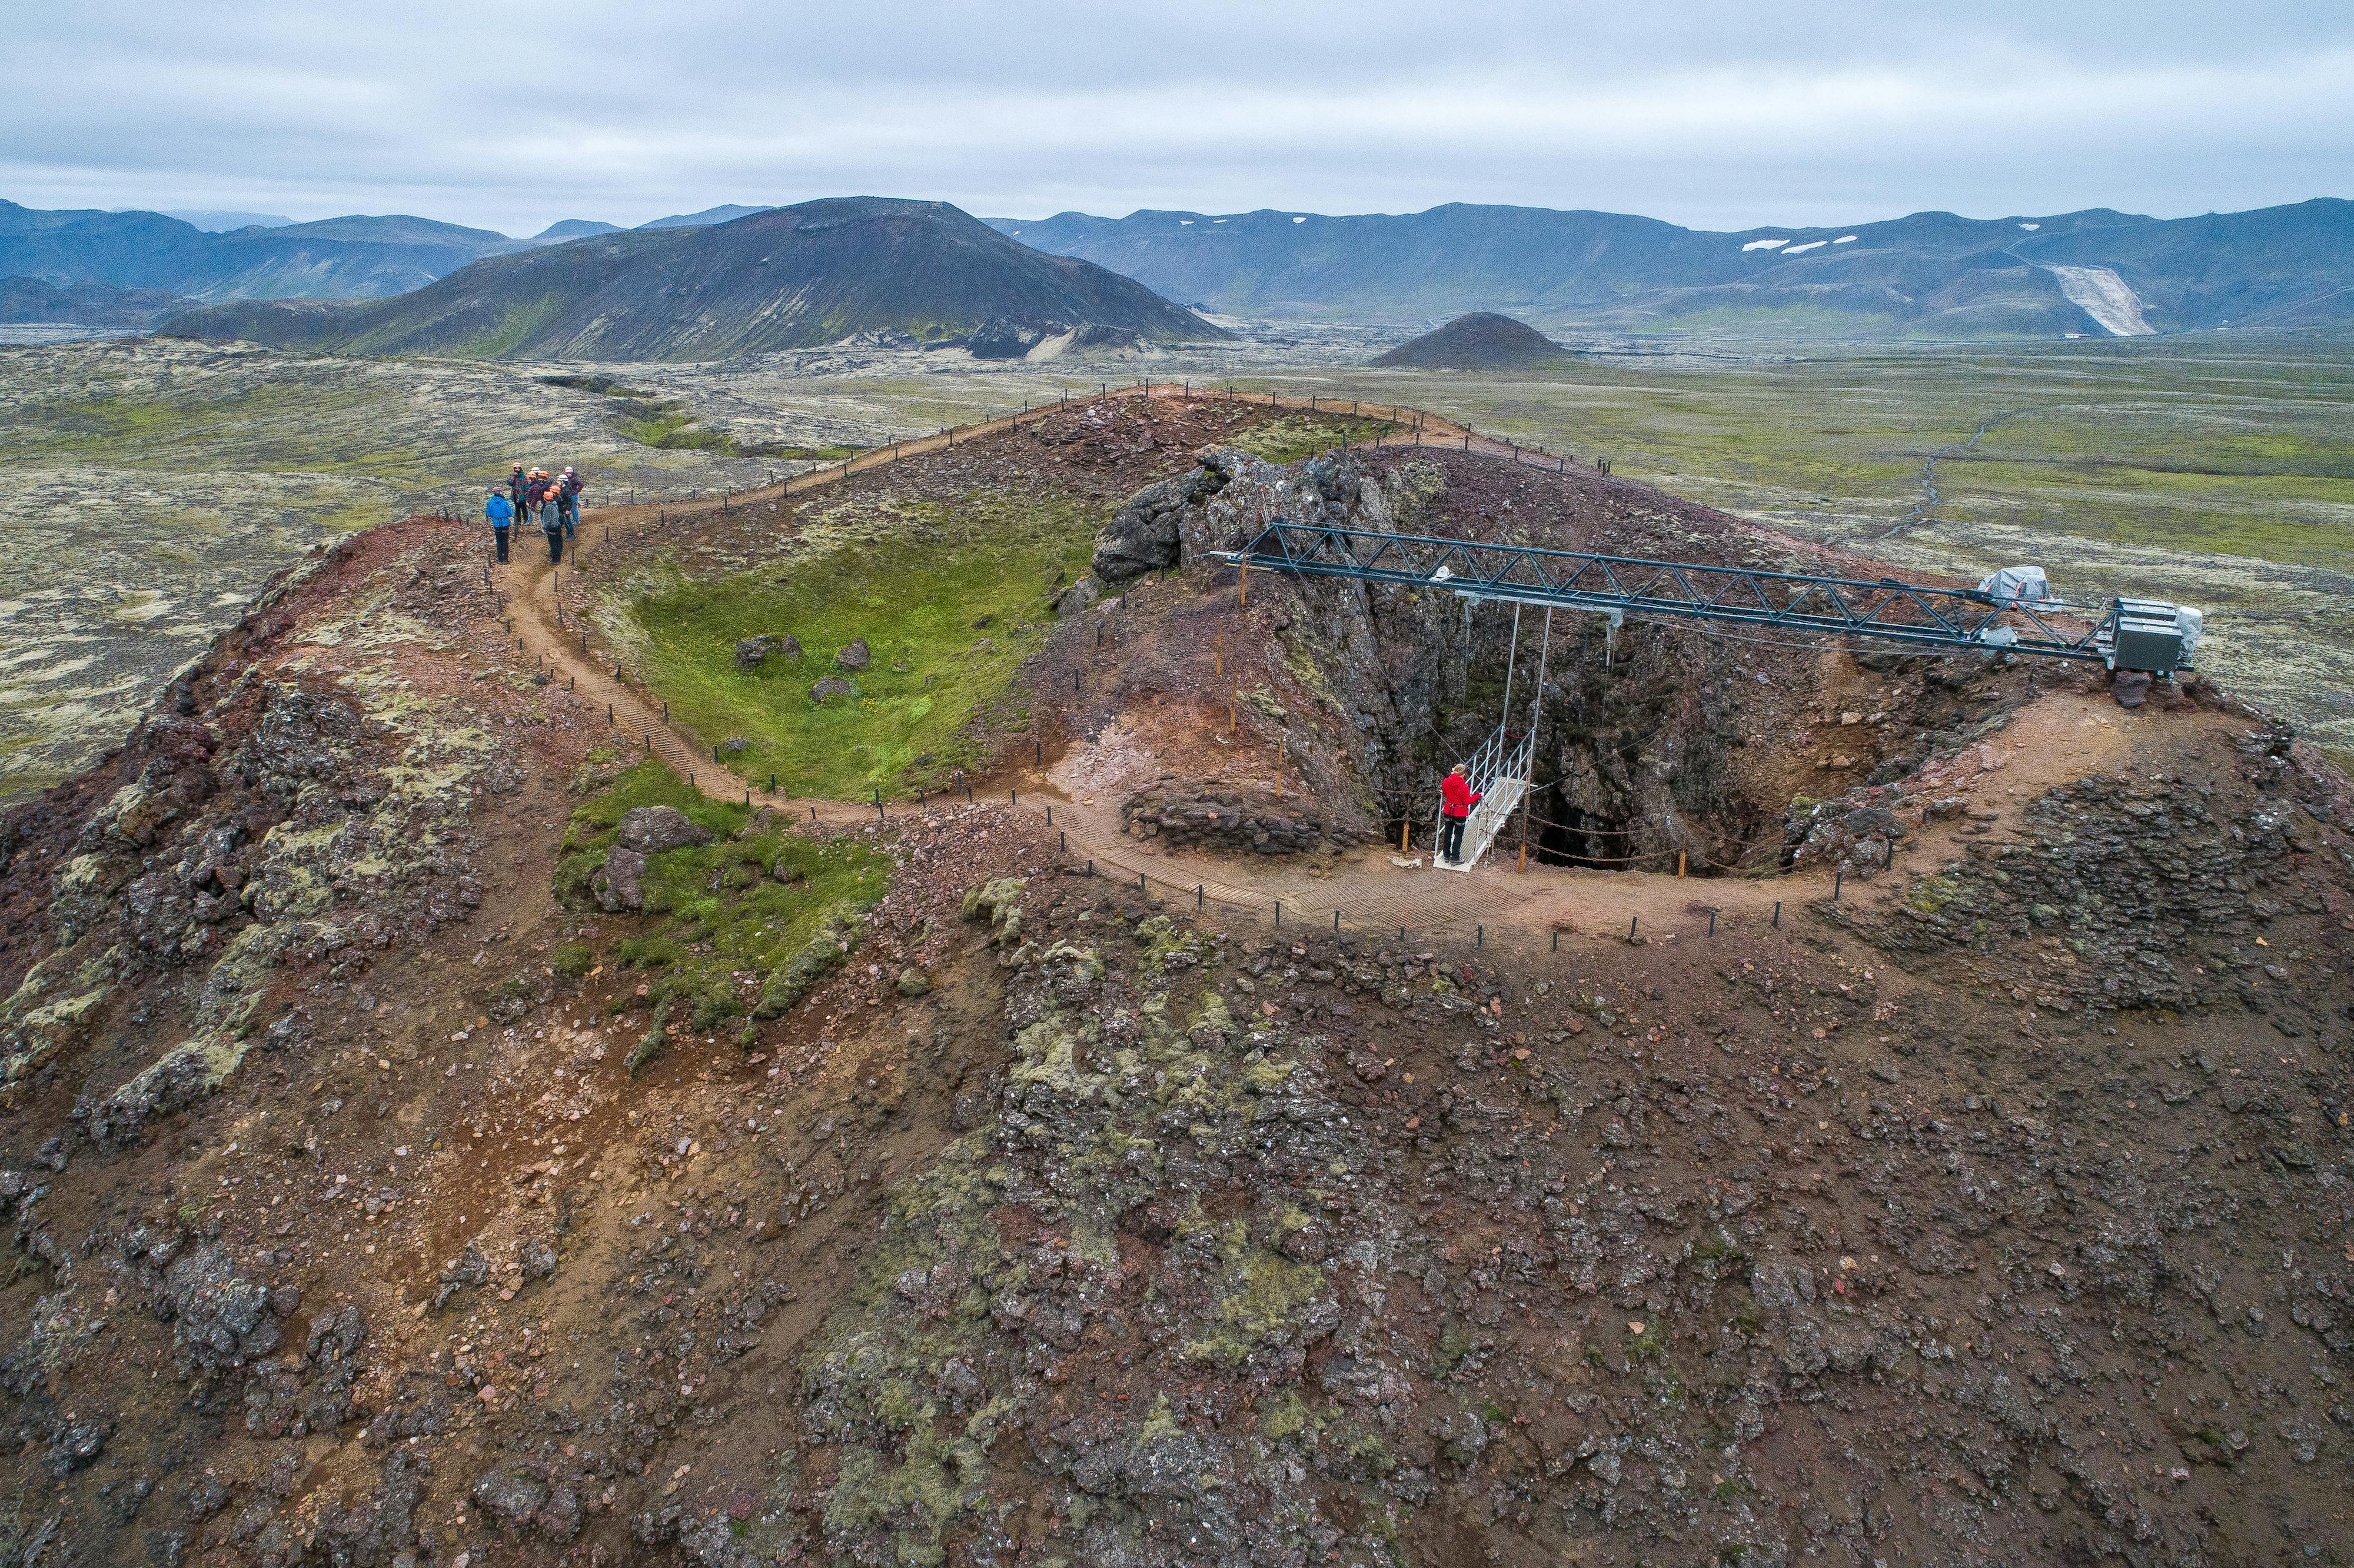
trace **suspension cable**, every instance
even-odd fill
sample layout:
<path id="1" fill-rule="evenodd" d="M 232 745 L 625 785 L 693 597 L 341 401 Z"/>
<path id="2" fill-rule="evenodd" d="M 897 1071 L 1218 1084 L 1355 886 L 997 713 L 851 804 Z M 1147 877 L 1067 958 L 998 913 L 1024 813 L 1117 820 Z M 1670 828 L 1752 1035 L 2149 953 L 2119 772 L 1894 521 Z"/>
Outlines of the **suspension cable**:
<path id="1" fill-rule="evenodd" d="M 1522 606 L 1515 603 L 1511 643 L 1508 651 L 1507 677 L 1500 715 L 1500 727 L 1509 726 L 1511 699 L 1517 652 L 1517 645 Z"/>

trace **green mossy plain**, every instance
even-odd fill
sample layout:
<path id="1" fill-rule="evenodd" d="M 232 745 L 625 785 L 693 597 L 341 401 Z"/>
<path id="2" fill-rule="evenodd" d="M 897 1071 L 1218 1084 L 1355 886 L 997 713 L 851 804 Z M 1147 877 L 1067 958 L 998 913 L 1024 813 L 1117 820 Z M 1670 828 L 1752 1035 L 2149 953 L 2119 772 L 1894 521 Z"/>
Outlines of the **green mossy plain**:
<path id="1" fill-rule="evenodd" d="M 938 786 L 988 758 L 990 743 L 971 727 L 984 711 L 1017 724 L 1013 679 L 1023 661 L 1042 646 L 1053 624 L 1050 596 L 1087 570 L 1097 518 L 1076 502 L 976 492 L 951 504 L 909 503 L 893 508 L 887 524 L 822 545 L 784 563 L 709 582 L 683 582 L 636 600 L 631 614 L 643 637 L 652 686 L 700 736 L 748 742 L 728 763 L 745 779 L 775 779 L 787 793 L 845 799 Z M 761 633 L 796 636 L 804 651 L 799 661 L 776 656 L 750 673 L 736 667 L 736 642 Z M 835 652 L 861 637 L 869 644 L 871 667 L 860 673 L 836 670 Z M 815 701 L 811 687 L 837 673 L 856 683 L 860 694 Z"/>

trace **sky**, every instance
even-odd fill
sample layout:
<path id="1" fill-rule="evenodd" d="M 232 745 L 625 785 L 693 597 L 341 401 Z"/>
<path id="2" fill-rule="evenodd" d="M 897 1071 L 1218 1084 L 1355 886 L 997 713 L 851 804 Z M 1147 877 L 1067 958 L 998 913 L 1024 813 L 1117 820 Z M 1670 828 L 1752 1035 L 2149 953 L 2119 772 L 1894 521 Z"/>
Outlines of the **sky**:
<path id="1" fill-rule="evenodd" d="M 232 208 L 311 217 L 401 211 L 525 236 L 561 217 L 633 223 L 726 202 L 769 205 L 851 193 L 941 198 L 989 217 L 1160 208 L 1403 213 L 1456 200 L 1632 212 L 1712 229 L 1853 223 L 1934 208 L 1994 217 L 2105 207 L 2168 217 L 2354 194 L 2354 5 L 2292 0 L 1982 0 L 1968 8 L 1907 4 L 1476 5 L 1195 0 L 1189 4 L 854 4 L 426 0 L 366 6 L 306 0 L 207 0 L 204 5 L 0 0 L 0 196 L 32 207 Z"/>

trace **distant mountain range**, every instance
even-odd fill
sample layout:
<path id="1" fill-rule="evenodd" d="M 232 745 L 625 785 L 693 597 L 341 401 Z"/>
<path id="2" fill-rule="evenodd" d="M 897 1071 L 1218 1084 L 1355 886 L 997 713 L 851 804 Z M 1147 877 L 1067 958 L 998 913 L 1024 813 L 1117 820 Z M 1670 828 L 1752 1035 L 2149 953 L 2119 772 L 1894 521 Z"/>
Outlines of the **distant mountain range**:
<path id="1" fill-rule="evenodd" d="M 408 216 L 353 216 L 304 223 L 266 214 L 197 210 L 171 215 L 147 211 L 39 210 L 0 200 L 0 278 L 27 277 L 61 285 L 91 282 L 120 289 L 162 290 L 204 301 L 387 297 L 415 291 L 482 258 L 621 229 L 611 224 L 582 219 L 562 221 L 530 239 Z M 652 220 L 648 229 L 705 226 L 768 209 L 751 207 L 723 207 Z"/>
<path id="2" fill-rule="evenodd" d="M 519 249 L 525 244 L 500 234 L 412 217 L 351 217 L 270 228 L 250 226 L 217 233 L 154 212 L 42 211 L 0 200 L 0 276 L 30 277 L 58 284 L 95 282 L 116 288 L 161 290 L 201 299 L 389 296 L 413 291 L 484 255 Z"/>
<path id="3" fill-rule="evenodd" d="M 620 226 L 597 220 L 569 219 L 554 223 L 533 238 L 535 243 L 559 243 L 569 239 L 622 231 Z"/>
<path id="4" fill-rule="evenodd" d="M 774 208 L 730 204 L 716 207 L 695 213 L 671 216 L 649 221 L 640 227 L 647 228 L 662 228 L 704 227 L 726 223 Z"/>
<path id="5" fill-rule="evenodd" d="M 115 289 L 100 283 L 53 284 L 38 278 L 0 278 L 0 324 L 52 323 L 98 327 L 137 327 L 152 325 L 166 316 L 186 308 L 189 301 L 164 291 Z"/>
<path id="6" fill-rule="evenodd" d="M 977 352 L 1019 354 L 1064 334 L 1157 342 L 1212 340 L 1227 334 L 1136 282 L 1088 262 L 1030 249 L 948 204 L 865 197 L 815 201 L 705 226 L 640 228 L 485 258 L 401 298 L 366 302 L 229 302 L 194 310 L 166 323 L 171 335 L 237 339 L 325 352 L 652 360 L 716 358 L 759 351 L 823 345 L 859 333 L 902 334 L 917 343 L 974 339 Z"/>
<path id="7" fill-rule="evenodd" d="M 2354 201 L 2322 198 L 2291 206 L 2166 221 L 2104 209 L 1984 220 L 1935 212 L 1849 227 L 1709 232 L 1623 214 L 1456 204 L 1405 216 L 1140 211 L 1119 219 L 1068 213 L 1038 221 L 989 220 L 1021 247 L 1091 262 L 1169 299 L 1240 316 L 1429 325 L 1471 312 L 1508 313 L 1556 334 L 1815 340 L 2047 338 L 2218 329 L 2354 329 Z M 266 214 L 39 211 L 0 200 L 0 277 L 179 294 L 204 302 L 386 299 L 420 291 L 476 263 L 634 237 L 692 235 L 826 204 L 781 208 L 728 205 L 656 219 L 631 231 L 595 219 L 565 219 L 528 239 L 412 217 L 351 217 L 293 224 Z M 803 302 L 779 316 L 652 328 L 658 341 L 801 343 L 832 307 Z M 588 287 L 619 258 L 651 254 L 624 246 L 493 278 L 563 278 L 559 291 Z M 631 340 L 639 320 L 559 328 L 568 307 L 552 294 L 544 323 L 514 342 Z M 1017 288 L 1002 301 L 1008 322 L 1108 322 Z M 437 341 L 501 344 L 504 330 L 456 329 L 450 317 L 424 333 Z M 866 300 L 842 318 L 885 322 L 870 291 L 846 281 L 825 297 Z M 349 312 L 296 313 L 304 333 L 352 319 Z M 407 320 L 445 309 L 438 294 L 383 318 Z M 938 325 L 928 317 L 874 326 L 925 337 Z M 465 284 L 467 322 L 486 307 Z M 740 280 L 745 299 L 769 300 L 755 281 Z M 719 299 L 700 281 L 695 298 Z"/>
<path id="8" fill-rule="evenodd" d="M 170 209 L 163 215 L 184 221 L 207 232 L 220 232 L 247 227 L 279 228 L 293 226 L 295 218 L 281 215 L 223 209 Z"/>
<path id="9" fill-rule="evenodd" d="M 2354 202 L 2326 198 L 2282 207 L 2167 221 L 2105 210 L 1979 220 L 1938 212 L 1851 227 L 1709 232 L 1620 214 L 1454 204 L 1411 215 L 1336 217 L 1270 210 L 1224 215 L 1143 210 L 1118 219 L 1067 213 L 1039 221 L 991 220 L 1002 231 L 1038 249 L 1088 259 L 1200 308 L 1249 316 L 1424 323 L 1471 310 L 1506 311 L 1552 325 L 1629 333 L 1978 338 L 2354 324 Z"/>

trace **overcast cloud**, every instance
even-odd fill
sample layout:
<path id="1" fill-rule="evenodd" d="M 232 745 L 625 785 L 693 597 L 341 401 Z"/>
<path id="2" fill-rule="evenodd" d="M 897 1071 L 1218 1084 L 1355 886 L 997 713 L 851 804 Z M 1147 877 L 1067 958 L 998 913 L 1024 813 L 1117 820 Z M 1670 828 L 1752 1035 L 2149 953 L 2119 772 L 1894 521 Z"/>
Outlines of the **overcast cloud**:
<path id="1" fill-rule="evenodd" d="M 937 196 L 988 217 L 1183 208 L 1405 212 L 1454 200 L 1631 211 L 1710 228 L 1861 221 L 1935 207 L 1988 217 L 2108 206 L 2167 217 L 2354 194 L 2354 6 L 2316 2 L 2053 4 L 1613 6 L 1253 3 L 846 5 L 525 3 L 294 4 L 0 3 L 0 196 L 34 207 L 227 207 L 313 217 L 403 211 L 527 235 L 564 217 L 630 223 L 725 202 L 780 203 L 843 193 Z"/>

